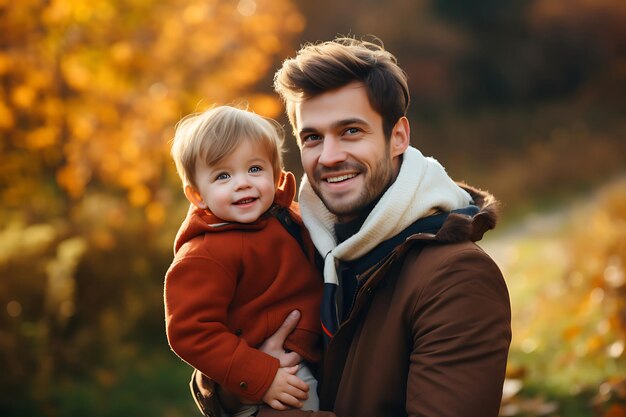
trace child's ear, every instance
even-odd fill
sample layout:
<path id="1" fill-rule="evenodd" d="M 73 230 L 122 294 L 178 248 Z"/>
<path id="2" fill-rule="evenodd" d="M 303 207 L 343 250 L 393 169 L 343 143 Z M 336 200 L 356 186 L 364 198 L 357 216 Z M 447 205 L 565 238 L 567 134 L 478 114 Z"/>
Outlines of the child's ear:
<path id="1" fill-rule="evenodd" d="M 184 189 L 184 193 L 186 197 L 190 203 L 201 209 L 207 209 L 208 205 L 204 201 L 202 197 L 198 191 L 191 185 L 186 185 Z"/>

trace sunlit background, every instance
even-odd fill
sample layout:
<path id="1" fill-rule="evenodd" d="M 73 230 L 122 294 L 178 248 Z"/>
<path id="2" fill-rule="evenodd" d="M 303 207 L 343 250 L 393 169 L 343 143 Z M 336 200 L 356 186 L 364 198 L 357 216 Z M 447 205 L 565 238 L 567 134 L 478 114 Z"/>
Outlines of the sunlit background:
<path id="1" fill-rule="evenodd" d="M 271 87 L 274 70 L 304 42 L 330 39 L 338 35 L 378 36 L 408 73 L 413 100 L 410 114 L 413 145 L 440 160 L 454 178 L 491 191 L 502 201 L 502 223 L 482 244 L 504 270 L 511 294 L 514 332 L 501 416 L 626 417 L 626 3 L 622 0 L 314 0 L 0 0 L 0 416 L 198 416 L 186 386 L 191 369 L 170 352 L 165 338 L 162 299 L 163 276 L 172 258 L 172 240 L 187 207 L 167 149 L 175 124 L 182 116 L 215 104 L 239 103 L 288 125 Z M 297 149 L 290 136 L 286 167 L 301 176 Z"/>

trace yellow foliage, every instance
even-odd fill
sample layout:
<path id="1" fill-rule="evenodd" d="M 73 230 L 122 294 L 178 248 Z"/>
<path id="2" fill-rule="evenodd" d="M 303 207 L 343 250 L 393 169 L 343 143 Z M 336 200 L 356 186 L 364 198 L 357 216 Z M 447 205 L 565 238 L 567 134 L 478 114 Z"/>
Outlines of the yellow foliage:
<path id="1" fill-rule="evenodd" d="M 48 277 L 46 293 L 46 305 L 48 312 L 54 316 L 59 321 L 63 322 L 74 314 L 74 294 L 75 290 L 74 273 L 82 256 L 87 248 L 87 244 L 84 238 L 80 237 L 75 237 L 63 241 L 58 245 L 57 250 L 56 257 L 47 264 L 46 270 Z"/>
<path id="2" fill-rule="evenodd" d="M 501 249 L 493 251 L 504 271 L 512 298 L 513 341 L 511 347 L 514 367 L 528 367 L 531 374 L 543 383 L 568 389 L 579 384 L 591 385 L 614 373 L 625 375 L 626 371 L 624 348 L 626 341 L 626 299 L 625 295 L 626 235 L 626 180 L 609 185 L 588 204 L 581 205 L 573 212 L 561 216 L 560 225 L 555 219 L 551 229 L 545 228 L 551 223 L 543 219 L 542 230 L 514 242 L 500 242 Z"/>
<path id="3" fill-rule="evenodd" d="M 96 128 L 96 122 L 93 117 L 87 114 L 76 112 L 68 115 L 68 122 L 70 131 L 74 138 L 78 141 L 83 142 L 90 138 L 93 134 Z"/>
<path id="4" fill-rule="evenodd" d="M 110 232 L 102 230 L 94 231 L 90 236 L 90 242 L 95 249 L 102 250 L 110 250 L 115 247 L 116 241 L 114 237 Z"/>
<path id="5" fill-rule="evenodd" d="M 27 147 L 32 150 L 36 150 L 54 145 L 55 145 L 57 140 L 58 140 L 59 134 L 57 126 L 45 126 L 40 128 L 36 129 L 28 134 L 26 138 L 27 139 L 26 144 Z"/>
<path id="6" fill-rule="evenodd" d="M 13 259 L 20 257 L 38 257 L 45 251 L 58 235 L 58 231 L 52 224 L 37 224 L 27 226 L 19 222 L 10 222 L 5 229 L 0 230 L 0 265 L 3 265 Z"/>
<path id="7" fill-rule="evenodd" d="M 61 63 L 61 71 L 65 81 L 69 86 L 77 91 L 81 91 L 85 90 L 89 87 L 93 86 L 93 75 L 84 63 L 83 64 L 78 56 L 66 56 Z"/>
<path id="8" fill-rule="evenodd" d="M 148 221 L 153 225 L 158 225 L 162 224 L 165 218 L 166 212 L 165 214 L 165 209 L 163 205 L 157 202 L 152 203 L 148 204 L 145 210 Z"/>
<path id="9" fill-rule="evenodd" d="M 130 190 L 128 199 L 132 206 L 138 207 L 145 206 L 150 200 L 151 195 L 150 190 L 146 187 L 142 185 L 138 185 L 131 188 Z"/>
<path id="10" fill-rule="evenodd" d="M 282 104 L 278 98 L 274 95 L 260 94 L 256 94 L 251 96 L 247 100 L 249 104 L 249 109 L 261 115 L 268 117 L 275 118 L 279 116 L 283 109 Z"/>
<path id="11" fill-rule="evenodd" d="M 11 110 L 4 102 L 0 101 L 0 129 L 6 130 L 14 126 L 14 120 L 13 113 Z"/>
<path id="12" fill-rule="evenodd" d="M 5 74 L 9 70 L 11 63 L 10 57 L 6 54 L 0 52 L 0 75 Z"/>
<path id="13" fill-rule="evenodd" d="M 76 198 L 80 197 L 83 193 L 88 179 L 84 171 L 80 166 L 74 165 L 65 165 L 58 170 L 56 176 L 58 184 L 66 190 L 69 196 Z"/>
<path id="14" fill-rule="evenodd" d="M 163 176 L 171 166 L 167 143 L 172 134 L 172 128 L 181 117 L 194 111 L 199 104 L 225 103 L 253 94 L 254 85 L 276 66 L 302 26 L 293 23 L 304 20 L 289 0 L 258 0 L 225 2 L 216 0 L 139 0 L 130 2 L 119 0 L 56 0 L 44 2 L 26 0 L 10 3 L 0 16 L 0 25 L 3 29 L 3 50 L 0 54 L 0 82 L 7 89 L 0 101 L 0 129 L 9 132 L 10 143 L 4 145 L 0 164 L 17 159 L 25 147 L 30 153 L 27 161 L 20 159 L 13 172 L 24 172 L 18 176 L 0 178 L 0 199 L 18 205 L 27 203 L 11 190 L 20 189 L 20 179 L 43 184 L 54 177 L 59 188 L 73 198 L 73 205 L 91 186 L 107 189 L 111 187 L 124 190 L 131 205 L 148 206 L 160 194 L 147 191 L 165 187 Z M 255 102 L 261 113 L 276 116 L 276 101 L 259 97 Z M 161 215 L 153 207 L 151 221 L 157 222 Z M 61 150 L 52 158 L 46 150 L 52 148 Z M 14 198 L 7 201 L 9 191 Z"/>
<path id="15" fill-rule="evenodd" d="M 125 64 L 129 62 L 132 58 L 134 52 L 133 47 L 129 42 L 125 41 L 121 41 L 116 43 L 111 47 L 110 51 L 111 57 L 113 61 L 119 64 Z"/>
<path id="16" fill-rule="evenodd" d="M 32 105 L 36 97 L 36 91 L 29 85 L 20 85 L 13 89 L 12 94 L 12 100 L 14 104 L 18 107 L 23 108 L 30 108 Z"/>

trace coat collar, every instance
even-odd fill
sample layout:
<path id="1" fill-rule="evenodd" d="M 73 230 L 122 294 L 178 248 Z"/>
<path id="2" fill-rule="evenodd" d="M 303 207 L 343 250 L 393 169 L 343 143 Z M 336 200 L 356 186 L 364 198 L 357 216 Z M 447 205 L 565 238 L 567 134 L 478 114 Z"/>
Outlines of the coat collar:
<path id="1" fill-rule="evenodd" d="M 435 216 L 444 215 L 445 219 L 438 230 L 426 231 L 406 235 L 404 239 L 398 239 L 392 249 L 388 249 L 375 260 L 367 262 L 361 270 L 361 280 L 368 282 L 373 273 L 383 271 L 397 259 L 420 242 L 457 243 L 467 241 L 478 242 L 488 230 L 495 228 L 498 217 L 499 203 L 490 193 L 468 185 L 464 183 L 457 183 L 471 195 L 474 205 L 478 208 L 478 212 L 472 216 L 463 213 L 463 209 L 458 212 L 436 214 Z M 376 285 L 376 279 L 368 284 Z"/>
<path id="2" fill-rule="evenodd" d="M 200 209 L 192 205 L 190 205 L 187 215 L 179 229 L 174 244 L 174 254 L 178 251 L 184 243 L 206 233 L 221 232 L 228 230 L 255 230 L 262 229 L 266 224 L 270 216 L 271 209 L 262 215 L 257 221 L 250 223 L 245 223 L 226 222 L 218 217 L 208 210 Z M 282 171 L 277 186 L 272 207 L 277 208 L 286 209 L 296 222 L 300 224 L 300 220 L 298 207 L 293 202 L 296 192 L 296 183 L 294 175 L 290 172 Z"/>
<path id="3" fill-rule="evenodd" d="M 450 213 L 440 229 L 431 237 L 423 236 L 429 240 L 435 240 L 444 243 L 450 243 L 466 241 L 479 241 L 488 230 L 495 228 L 499 213 L 499 204 L 492 194 L 487 192 L 463 183 L 457 183 L 471 195 L 474 205 L 478 207 L 479 211 L 473 216 L 469 216 L 457 213 Z"/>

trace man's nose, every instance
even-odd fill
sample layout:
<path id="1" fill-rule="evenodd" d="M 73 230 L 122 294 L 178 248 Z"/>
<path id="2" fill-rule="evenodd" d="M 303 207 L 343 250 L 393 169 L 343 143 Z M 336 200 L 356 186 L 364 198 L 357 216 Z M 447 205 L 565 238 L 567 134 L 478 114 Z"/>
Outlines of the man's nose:
<path id="1" fill-rule="evenodd" d="M 321 145 L 322 147 L 321 153 L 318 161 L 321 165 L 328 166 L 332 166 L 345 161 L 347 156 L 347 154 L 343 148 L 342 144 L 339 138 L 332 136 L 327 136 Z"/>

